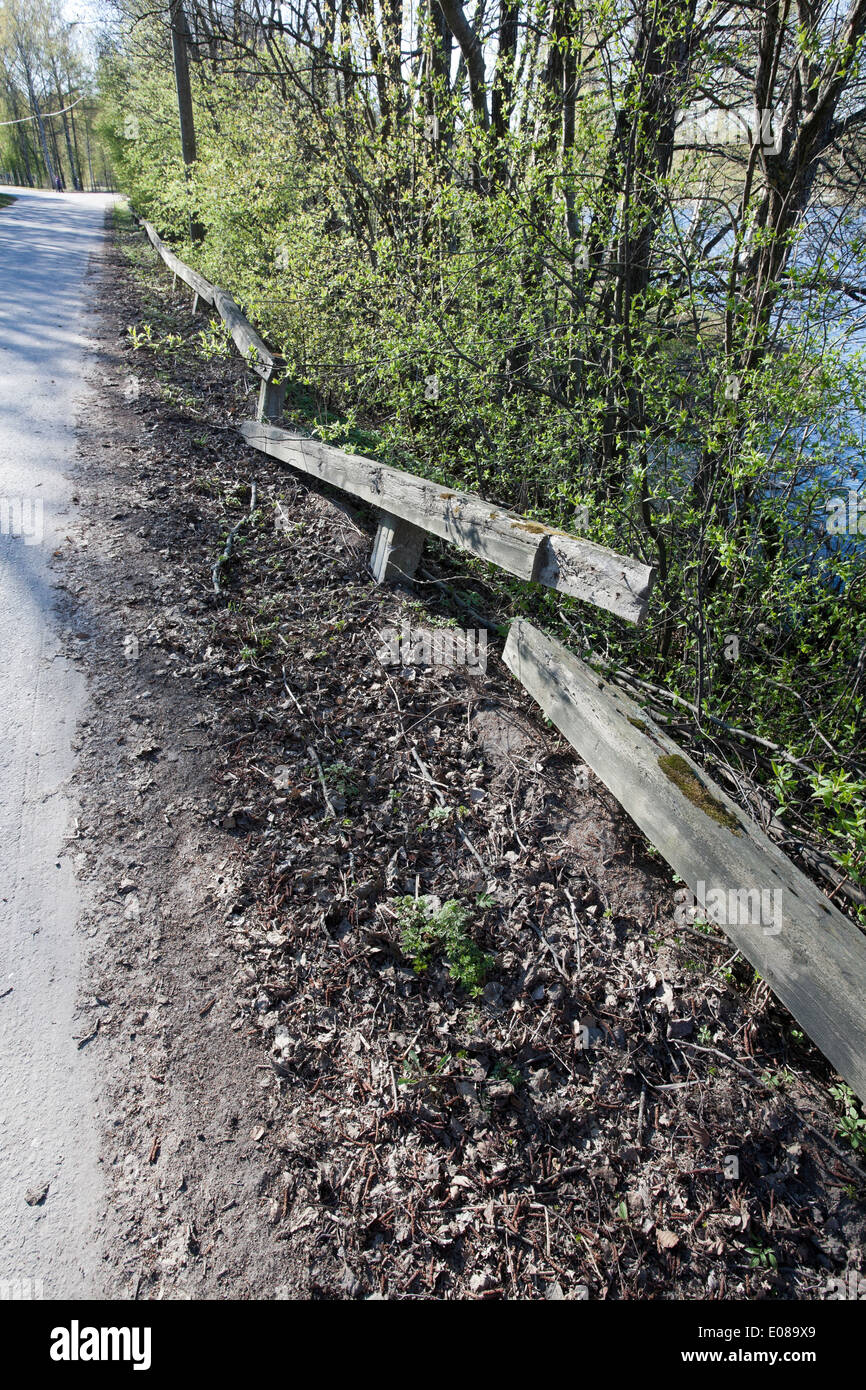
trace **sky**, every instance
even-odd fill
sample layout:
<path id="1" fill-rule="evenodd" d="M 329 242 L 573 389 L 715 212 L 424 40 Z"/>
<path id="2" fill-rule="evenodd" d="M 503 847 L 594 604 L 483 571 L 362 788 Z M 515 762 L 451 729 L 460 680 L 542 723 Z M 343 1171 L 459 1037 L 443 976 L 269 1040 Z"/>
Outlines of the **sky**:
<path id="1" fill-rule="evenodd" d="M 98 29 L 108 15 L 108 7 L 104 0 L 61 0 L 61 10 L 67 21 L 76 23 L 79 27 L 78 31 L 83 46 L 88 47 L 95 37 Z"/>

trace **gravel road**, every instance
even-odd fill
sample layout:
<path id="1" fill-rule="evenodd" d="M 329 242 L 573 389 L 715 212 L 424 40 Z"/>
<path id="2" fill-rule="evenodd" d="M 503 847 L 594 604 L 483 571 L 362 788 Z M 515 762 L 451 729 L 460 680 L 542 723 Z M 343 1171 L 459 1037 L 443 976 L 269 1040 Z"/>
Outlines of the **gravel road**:
<path id="1" fill-rule="evenodd" d="M 85 1025 L 75 1012 L 86 943 L 75 930 L 81 907 L 72 862 L 62 849 L 75 809 L 67 786 L 73 766 L 72 740 L 86 701 L 83 680 L 62 653 L 51 556 L 69 545 L 67 531 L 74 519 L 74 484 L 69 477 L 75 454 L 75 421 L 86 400 L 83 377 L 88 351 L 88 263 L 101 248 L 108 196 L 15 191 L 16 203 L 0 210 L 0 651 L 0 991 L 0 1280 L 39 1280 L 44 1298 L 98 1294 L 98 1271 L 94 1226 L 100 1193 L 96 1108 L 87 1045 L 79 1046 Z"/>

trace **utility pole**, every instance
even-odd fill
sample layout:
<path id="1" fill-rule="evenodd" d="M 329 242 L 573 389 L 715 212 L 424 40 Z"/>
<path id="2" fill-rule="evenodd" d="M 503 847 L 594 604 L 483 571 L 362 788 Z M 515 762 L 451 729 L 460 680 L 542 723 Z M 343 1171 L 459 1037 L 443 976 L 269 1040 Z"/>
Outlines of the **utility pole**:
<path id="1" fill-rule="evenodd" d="M 190 43 L 190 34 L 183 6 L 183 0 L 170 0 L 172 48 L 179 117 L 182 153 L 188 182 L 190 169 L 196 160 L 196 143 L 189 66 L 188 50 Z M 190 212 L 189 227 L 191 241 L 197 242 L 204 240 L 204 227 Z"/>
<path id="2" fill-rule="evenodd" d="M 196 145 L 188 57 L 189 31 L 182 0 L 171 0 L 170 9 L 173 59 L 178 105 L 182 152 L 185 165 L 191 166 L 196 160 Z"/>

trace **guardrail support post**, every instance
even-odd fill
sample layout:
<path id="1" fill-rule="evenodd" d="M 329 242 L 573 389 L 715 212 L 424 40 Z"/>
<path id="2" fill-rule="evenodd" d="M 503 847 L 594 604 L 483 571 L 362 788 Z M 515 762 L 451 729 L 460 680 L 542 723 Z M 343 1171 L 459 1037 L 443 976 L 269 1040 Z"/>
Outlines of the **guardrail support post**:
<path id="1" fill-rule="evenodd" d="M 423 529 L 383 511 L 376 534 L 370 565 L 371 572 L 378 584 L 411 580 L 419 563 L 426 535 Z"/>
<path id="2" fill-rule="evenodd" d="M 278 385 L 268 380 L 263 378 L 260 387 L 256 416 L 257 421 L 279 421 L 282 417 L 285 404 L 286 383 L 282 382 Z"/>

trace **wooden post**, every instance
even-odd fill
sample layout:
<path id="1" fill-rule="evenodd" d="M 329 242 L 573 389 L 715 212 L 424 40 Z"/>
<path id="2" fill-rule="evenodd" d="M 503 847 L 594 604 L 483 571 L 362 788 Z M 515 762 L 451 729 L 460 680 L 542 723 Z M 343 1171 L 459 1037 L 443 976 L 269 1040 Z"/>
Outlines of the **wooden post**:
<path id="1" fill-rule="evenodd" d="M 276 383 L 263 377 L 260 386 L 256 417 L 257 421 L 279 421 L 283 413 L 285 404 L 286 382 Z"/>
<path id="2" fill-rule="evenodd" d="M 196 144 L 188 58 L 189 29 L 181 0 L 171 0 L 170 10 L 173 59 L 183 159 L 186 167 L 196 162 Z"/>
<path id="3" fill-rule="evenodd" d="M 387 513 L 382 513 L 374 541 L 370 569 L 377 583 L 406 582 L 411 581 L 420 559 L 425 539 L 425 533 L 421 528 Z"/>

